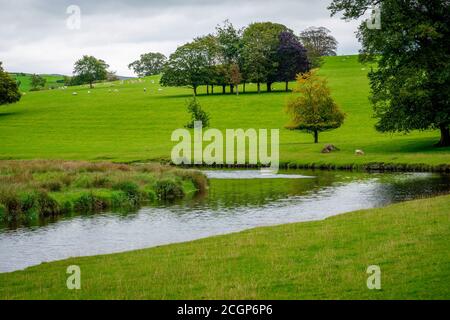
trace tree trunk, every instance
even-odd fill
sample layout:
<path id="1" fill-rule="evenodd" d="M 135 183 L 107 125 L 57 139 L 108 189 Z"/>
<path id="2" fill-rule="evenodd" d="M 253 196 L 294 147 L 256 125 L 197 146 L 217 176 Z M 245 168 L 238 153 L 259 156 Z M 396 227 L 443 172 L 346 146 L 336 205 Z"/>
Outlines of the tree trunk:
<path id="1" fill-rule="evenodd" d="M 258 95 L 260 93 L 261 93 L 260 83 L 258 81 L 257 86 Z"/>
<path id="2" fill-rule="evenodd" d="M 319 134 L 317 130 L 315 130 L 314 133 L 314 143 L 317 143 L 315 144 L 319 143 Z"/>
<path id="3" fill-rule="evenodd" d="M 223 93 L 224 95 L 226 92 L 226 85 L 222 85 Z"/>
<path id="4" fill-rule="evenodd" d="M 195 84 L 193 87 L 194 92 L 194 96 L 197 96 L 197 87 Z"/>
<path id="5" fill-rule="evenodd" d="M 230 87 L 230 93 L 233 94 L 234 92 L 234 85 L 231 84 Z"/>
<path id="6" fill-rule="evenodd" d="M 211 94 L 210 93 L 209 89 L 209 85 L 207 84 L 206 88 L 207 86 L 207 95 Z"/>
<path id="7" fill-rule="evenodd" d="M 90 84 L 90 89 L 93 89 L 93 83 L 92 82 L 88 83 Z"/>
<path id="8" fill-rule="evenodd" d="M 236 94 L 238 97 L 239 93 L 239 85 L 237 85 L 236 88 Z"/>
<path id="9" fill-rule="evenodd" d="M 243 93 L 246 93 L 246 84 L 244 81 L 243 86 Z"/>
<path id="10" fill-rule="evenodd" d="M 267 92 L 272 92 L 272 83 L 267 83 Z"/>
<path id="11" fill-rule="evenodd" d="M 439 147 L 449 147 L 450 145 L 450 127 L 449 129 L 448 125 L 440 125 L 441 137 L 440 142 L 436 145 Z"/>
<path id="12" fill-rule="evenodd" d="M 289 90 L 289 81 L 286 81 L 286 92 L 290 91 Z"/>
<path id="13" fill-rule="evenodd" d="M 211 85 L 211 94 L 214 95 L 214 85 Z"/>

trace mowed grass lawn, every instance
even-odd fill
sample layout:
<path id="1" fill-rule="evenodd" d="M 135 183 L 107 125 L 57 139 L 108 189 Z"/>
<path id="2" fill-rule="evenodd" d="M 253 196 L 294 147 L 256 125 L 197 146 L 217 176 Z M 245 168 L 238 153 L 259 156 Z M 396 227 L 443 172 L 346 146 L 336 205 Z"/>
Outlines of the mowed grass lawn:
<path id="1" fill-rule="evenodd" d="M 190 119 L 186 109 L 186 101 L 192 94 L 192 90 L 187 88 L 165 88 L 159 92 L 158 76 L 141 81 L 98 85 L 93 91 L 86 87 L 28 93 L 19 104 L 0 107 L 0 159 L 49 159 L 135 161 L 170 159 L 171 148 L 176 144 L 170 141 L 173 130 L 183 127 Z M 328 78 L 334 97 L 348 116 L 345 125 L 340 129 L 320 135 L 320 144 L 314 145 L 312 135 L 283 129 L 289 120 L 283 109 L 291 93 L 282 92 L 255 94 L 255 85 L 249 86 L 250 93 L 238 96 L 217 94 L 223 89 L 216 87 L 214 96 L 206 96 L 204 87 L 198 100 L 211 115 L 211 127 L 222 129 L 254 128 L 281 129 L 280 157 L 282 162 L 294 162 L 300 164 L 330 164 L 343 165 L 376 162 L 440 165 L 450 163 L 450 148 L 438 149 L 432 147 L 439 139 L 439 131 L 415 132 L 408 135 L 398 134 L 379 134 L 374 129 L 373 112 L 368 100 L 369 90 L 367 74 L 370 67 L 359 64 L 356 56 L 328 58 L 320 73 Z M 330 154 L 320 154 L 323 146 L 329 143 L 337 145 L 342 151 Z M 363 149 L 367 154 L 362 157 L 355 156 L 355 149 Z M 281 90 L 285 84 L 276 84 L 275 89 Z M 77 96 L 71 95 L 76 90 Z"/>
<path id="2" fill-rule="evenodd" d="M 450 195 L 436 198 L 397 204 L 386 208 L 361 211 L 338 216 L 322 221 L 256 229 L 234 234 L 185 243 L 120 254 L 72 259 L 42 265 L 18 272 L 0 275 L 0 299 L 450 299 Z M 67 266 L 78 265 L 81 269 L 81 291 L 69 291 L 66 286 Z M 367 285 L 367 268 L 375 264 L 381 268 L 381 290 L 368 290 Z"/>

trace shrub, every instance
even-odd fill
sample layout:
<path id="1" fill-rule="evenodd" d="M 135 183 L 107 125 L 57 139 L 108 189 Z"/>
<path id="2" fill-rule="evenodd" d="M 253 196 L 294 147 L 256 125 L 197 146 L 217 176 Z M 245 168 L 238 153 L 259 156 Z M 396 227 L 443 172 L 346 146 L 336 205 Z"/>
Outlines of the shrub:
<path id="1" fill-rule="evenodd" d="M 105 200 L 98 197 L 91 193 L 83 193 L 79 198 L 75 200 L 73 207 L 75 211 L 84 213 L 93 212 L 97 212 L 102 211 L 108 208 L 108 204 Z"/>
<path id="2" fill-rule="evenodd" d="M 113 189 L 123 191 L 126 195 L 128 199 L 133 201 L 137 205 L 140 201 L 141 197 L 139 187 L 136 183 L 128 181 L 124 181 L 118 183 L 113 186 Z"/>
<path id="3" fill-rule="evenodd" d="M 0 205 L 0 221 L 5 219 L 6 215 L 6 209 L 1 203 Z"/>
<path id="4" fill-rule="evenodd" d="M 164 179 L 157 181 L 155 188 L 156 196 L 157 194 L 158 199 L 163 200 L 171 200 L 183 198 L 185 194 L 180 184 L 175 181 L 176 180 L 170 179 Z"/>
<path id="5" fill-rule="evenodd" d="M 0 202 L 6 209 L 6 213 L 14 217 L 19 215 L 22 213 L 22 209 L 20 200 L 18 195 L 15 191 L 8 190 L 3 192 L 0 195 Z"/>
<path id="6" fill-rule="evenodd" d="M 41 184 L 41 187 L 51 192 L 58 192 L 62 190 L 63 188 L 63 183 L 60 181 L 55 180 L 51 181 L 47 181 Z"/>
<path id="7" fill-rule="evenodd" d="M 186 126 L 186 128 L 193 129 L 195 125 L 195 122 L 202 122 L 202 124 L 204 128 L 209 127 L 210 117 L 208 113 L 203 110 L 195 97 L 188 101 L 188 111 L 191 115 L 191 120 Z"/>
<path id="8" fill-rule="evenodd" d="M 48 217 L 58 215 L 61 211 L 58 203 L 45 192 L 41 192 L 37 194 L 37 207 L 39 214 L 43 217 Z"/>
<path id="9" fill-rule="evenodd" d="M 31 210 L 36 210 L 37 205 L 38 201 L 38 197 L 37 197 L 36 193 L 25 193 L 21 195 L 20 194 L 19 200 L 21 204 L 21 210 L 23 213 L 27 213 L 33 211 Z"/>

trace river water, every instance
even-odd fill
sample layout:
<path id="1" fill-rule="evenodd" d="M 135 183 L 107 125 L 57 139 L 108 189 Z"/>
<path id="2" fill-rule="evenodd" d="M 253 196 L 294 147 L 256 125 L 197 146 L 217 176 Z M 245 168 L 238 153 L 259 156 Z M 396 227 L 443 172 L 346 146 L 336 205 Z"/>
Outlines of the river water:
<path id="1" fill-rule="evenodd" d="M 27 226 L 0 226 L 0 272 L 10 272 L 42 263 L 74 257 L 113 253 L 193 240 L 211 236 L 236 232 L 256 227 L 325 219 L 331 216 L 361 209 L 372 208 L 426 196 L 436 195 L 450 192 L 450 176 L 430 173 L 359 173 L 332 171 L 293 171 L 283 172 L 278 175 L 262 174 L 258 171 L 243 171 L 205 171 L 210 179 L 210 188 L 206 194 L 199 194 L 175 204 L 167 204 L 143 208 L 136 212 L 66 216 L 54 221 L 43 221 Z"/>

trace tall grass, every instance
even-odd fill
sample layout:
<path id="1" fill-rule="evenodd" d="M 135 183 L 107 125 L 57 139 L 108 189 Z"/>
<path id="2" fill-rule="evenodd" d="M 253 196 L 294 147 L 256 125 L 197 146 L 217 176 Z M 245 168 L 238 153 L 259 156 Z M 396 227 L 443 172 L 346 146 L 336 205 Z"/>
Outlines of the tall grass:
<path id="1" fill-rule="evenodd" d="M 135 208 L 147 202 L 158 200 L 162 201 L 183 198 L 186 193 L 184 186 L 186 182 L 190 183 L 194 189 L 204 193 L 207 187 L 207 179 L 201 172 L 193 170 L 181 170 L 170 166 L 157 164 L 139 164 L 131 165 L 102 162 L 97 163 L 72 161 L 33 160 L 31 161 L 0 161 L 0 219 L 17 221 L 18 219 L 48 217 L 70 212 L 96 212 L 119 208 Z"/>

